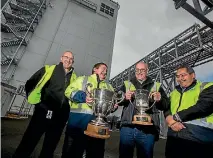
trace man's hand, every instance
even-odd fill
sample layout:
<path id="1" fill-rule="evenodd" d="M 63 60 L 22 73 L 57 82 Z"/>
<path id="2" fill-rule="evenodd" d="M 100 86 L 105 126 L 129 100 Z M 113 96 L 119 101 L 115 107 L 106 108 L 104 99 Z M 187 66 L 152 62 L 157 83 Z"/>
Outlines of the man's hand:
<path id="1" fill-rule="evenodd" d="M 186 128 L 182 123 L 178 122 L 177 122 L 172 125 L 171 126 L 172 130 L 177 132 L 178 131 L 183 130 L 181 129 Z"/>
<path id="2" fill-rule="evenodd" d="M 94 99 L 89 97 L 88 95 L 86 98 L 86 103 L 88 103 L 88 104 L 93 102 Z"/>
<path id="3" fill-rule="evenodd" d="M 183 129 L 184 128 L 186 127 L 181 123 L 174 120 L 172 115 L 170 115 L 166 117 L 166 121 L 169 127 L 173 129 L 171 130 L 178 131 L 179 131 Z"/>
<path id="4" fill-rule="evenodd" d="M 166 118 L 166 121 L 169 127 L 170 127 L 175 123 L 177 122 L 174 120 L 172 115 L 168 115 Z"/>
<path id="5" fill-rule="evenodd" d="M 125 95 L 125 99 L 127 100 L 131 100 L 131 98 L 134 93 L 133 91 L 127 91 Z"/>
<path id="6" fill-rule="evenodd" d="M 154 100 L 158 102 L 159 101 L 161 100 L 161 96 L 160 92 L 152 92 L 150 95 L 152 99 L 152 96 Z"/>
<path id="7" fill-rule="evenodd" d="M 118 108 L 118 104 L 115 104 L 114 107 L 114 109 L 117 109 Z"/>

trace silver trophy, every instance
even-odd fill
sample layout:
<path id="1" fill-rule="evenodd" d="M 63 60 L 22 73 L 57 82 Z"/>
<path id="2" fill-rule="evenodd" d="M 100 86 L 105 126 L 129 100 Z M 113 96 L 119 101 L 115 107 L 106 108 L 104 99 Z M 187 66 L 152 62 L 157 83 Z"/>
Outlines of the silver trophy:
<path id="1" fill-rule="evenodd" d="M 93 109 L 96 119 L 92 120 L 88 125 L 87 129 L 84 133 L 90 136 L 98 138 L 102 138 L 104 139 L 109 137 L 109 127 L 108 123 L 104 121 L 104 117 L 105 118 L 110 114 L 113 109 L 114 111 L 114 105 L 117 104 L 118 104 L 123 101 L 125 97 L 123 92 L 121 91 L 120 91 L 117 93 L 113 91 L 106 89 L 102 89 L 96 88 L 89 92 L 87 89 L 87 94 L 89 94 L 91 98 L 95 99 L 91 105 Z M 92 86 L 88 84 L 87 86 Z"/>
<path id="2" fill-rule="evenodd" d="M 122 97 L 120 98 L 117 97 L 118 94 L 112 91 L 105 89 L 94 89 L 93 93 L 94 103 L 93 109 L 96 117 L 98 117 L 94 120 L 92 120 L 92 124 L 102 126 L 108 126 L 108 124 L 102 119 L 104 118 L 108 115 L 109 115 L 112 110 L 114 109 L 114 105 L 117 104 L 118 104 L 123 101 L 124 97 L 124 94 L 120 96 Z M 120 91 L 119 94 L 124 93 Z"/>
<path id="3" fill-rule="evenodd" d="M 131 123 L 135 124 L 148 125 L 152 125 L 151 120 L 151 119 L 150 115 L 146 113 L 146 111 L 152 108 L 155 103 L 155 100 L 154 102 L 149 108 L 150 92 L 148 90 L 142 89 L 137 89 L 134 94 L 135 98 L 135 110 L 136 112 L 133 118 L 133 122 Z"/>

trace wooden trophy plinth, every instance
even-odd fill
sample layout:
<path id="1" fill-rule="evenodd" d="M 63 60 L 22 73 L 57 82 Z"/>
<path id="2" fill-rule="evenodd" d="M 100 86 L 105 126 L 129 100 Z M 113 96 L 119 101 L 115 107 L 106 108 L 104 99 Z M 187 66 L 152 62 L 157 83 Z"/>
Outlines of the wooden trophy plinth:
<path id="1" fill-rule="evenodd" d="M 105 127 L 91 124 L 90 122 L 87 127 L 87 129 L 88 130 L 84 131 L 84 134 L 89 136 L 91 137 L 103 139 L 106 139 L 110 137 L 109 132 L 109 127 Z"/>
<path id="2" fill-rule="evenodd" d="M 134 115 L 132 123 L 134 124 L 143 125 L 153 125 L 153 123 L 151 123 L 151 117 L 149 115 L 145 114 L 143 115 Z"/>

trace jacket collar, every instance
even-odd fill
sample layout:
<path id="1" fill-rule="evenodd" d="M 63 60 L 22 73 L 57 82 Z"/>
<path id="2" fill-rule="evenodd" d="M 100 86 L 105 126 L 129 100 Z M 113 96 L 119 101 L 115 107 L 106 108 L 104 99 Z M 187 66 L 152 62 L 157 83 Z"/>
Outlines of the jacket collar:
<path id="1" fill-rule="evenodd" d="M 144 82 L 143 80 L 142 86 L 146 85 L 154 83 L 153 82 L 153 81 L 148 75 L 147 78 Z M 135 76 L 131 81 L 140 83 L 136 78 Z"/>
<path id="2" fill-rule="evenodd" d="M 65 70 L 63 66 L 63 63 L 61 62 L 58 64 L 59 68 L 63 69 L 65 73 Z M 74 70 L 74 68 L 72 66 L 67 74 L 72 73 Z"/>
<path id="3" fill-rule="evenodd" d="M 90 75 L 90 77 L 98 82 L 98 75 L 97 74 L 94 74 Z M 103 80 L 99 82 L 104 82 L 106 80 Z"/>
<path id="4" fill-rule="evenodd" d="M 179 85 L 178 85 L 175 87 L 178 92 L 183 93 L 195 87 L 196 85 L 199 81 L 198 81 L 195 79 L 190 86 L 189 86 L 184 89 Z"/>

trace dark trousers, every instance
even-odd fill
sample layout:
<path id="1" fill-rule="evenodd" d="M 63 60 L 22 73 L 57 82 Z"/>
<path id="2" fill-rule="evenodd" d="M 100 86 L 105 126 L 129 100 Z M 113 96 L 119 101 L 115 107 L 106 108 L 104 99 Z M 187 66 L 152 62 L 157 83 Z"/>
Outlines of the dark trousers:
<path id="1" fill-rule="evenodd" d="M 62 158 L 68 158 L 72 157 L 73 158 L 82 158 L 84 151 L 86 151 L 86 158 L 104 158 L 105 145 L 105 141 L 106 140 L 89 137 L 83 134 L 68 134 L 66 133 L 63 147 L 62 154 Z"/>
<path id="2" fill-rule="evenodd" d="M 120 131 L 120 139 L 119 154 L 119 158 L 133 158 L 134 150 L 134 149 L 136 145 L 137 153 L 137 158 L 152 158 L 153 156 L 153 151 L 155 140 L 155 136 L 152 134 L 147 134 L 143 132 L 143 131 L 136 128 L 126 127 L 122 127 Z"/>
<path id="3" fill-rule="evenodd" d="M 166 157 L 167 158 L 191 158 L 189 157 L 196 158 L 206 158 L 211 157 L 213 148 L 213 145 L 201 144 L 201 143 L 189 140 L 176 137 L 168 136 L 167 138 L 165 155 Z"/>
<path id="4" fill-rule="evenodd" d="M 67 114 L 56 114 L 56 116 L 53 112 L 53 115 L 51 119 L 46 119 L 47 112 L 48 111 L 43 108 L 38 106 L 37 108 L 36 106 L 34 113 L 28 126 L 20 143 L 15 152 L 13 156 L 13 158 L 26 158 L 30 157 L 30 156 L 34 150 L 42 135 L 45 133 L 45 136 L 43 144 L 42 150 L 39 157 L 42 158 L 53 158 L 53 154 L 56 148 L 59 141 L 65 125 L 69 115 L 69 110 Z"/>

